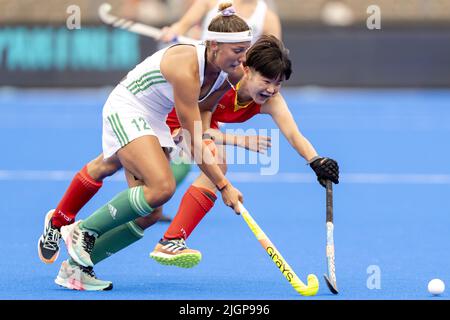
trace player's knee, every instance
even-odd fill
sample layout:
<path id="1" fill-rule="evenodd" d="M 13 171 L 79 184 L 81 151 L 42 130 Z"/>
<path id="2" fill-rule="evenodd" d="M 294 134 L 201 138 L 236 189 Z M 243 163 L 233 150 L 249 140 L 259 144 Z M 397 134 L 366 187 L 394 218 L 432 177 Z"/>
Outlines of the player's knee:
<path id="1" fill-rule="evenodd" d="M 120 162 L 116 161 L 107 160 L 107 161 L 104 160 L 102 155 L 100 155 L 100 156 L 93 160 L 88 164 L 87 169 L 89 174 L 93 179 L 97 181 L 101 181 L 105 178 L 112 175 L 118 171 L 121 167 L 121 166 Z"/>
<path id="2" fill-rule="evenodd" d="M 151 207 L 155 208 L 161 206 L 171 198 L 175 192 L 176 188 L 176 184 L 174 178 L 169 176 L 170 177 L 162 178 L 152 181 L 152 186 L 146 185 L 144 187 L 144 196 L 147 202 Z"/>
<path id="3" fill-rule="evenodd" d="M 176 183 L 172 176 L 172 178 L 170 179 L 169 179 L 162 181 L 158 184 L 158 192 L 161 193 L 161 197 L 165 202 L 169 200 L 173 195 L 175 193 L 176 187 Z"/>
<path id="4" fill-rule="evenodd" d="M 102 170 L 104 177 L 105 178 L 112 175 L 118 171 L 121 167 L 121 165 L 120 164 L 112 163 L 104 163 L 102 167 Z"/>

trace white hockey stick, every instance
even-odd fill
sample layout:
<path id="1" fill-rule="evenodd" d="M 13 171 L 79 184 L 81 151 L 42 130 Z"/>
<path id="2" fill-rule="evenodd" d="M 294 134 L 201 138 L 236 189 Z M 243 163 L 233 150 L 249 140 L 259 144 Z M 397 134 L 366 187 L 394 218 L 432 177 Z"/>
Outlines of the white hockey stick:
<path id="1" fill-rule="evenodd" d="M 328 273 L 324 275 L 325 280 L 328 287 L 333 294 L 338 294 L 336 279 L 335 266 L 335 257 L 334 242 L 333 231 L 334 227 L 333 222 L 333 191 L 332 182 L 328 180 L 326 183 L 326 217 L 327 239 L 326 251 L 327 263 L 327 269 Z"/>
<path id="2" fill-rule="evenodd" d="M 98 14 L 100 18 L 104 23 L 112 26 L 118 28 L 124 29 L 134 33 L 153 38 L 158 41 L 162 33 L 161 29 L 157 28 L 137 22 L 122 18 L 120 18 L 110 13 L 111 7 L 110 3 L 104 3 L 99 6 L 98 10 Z M 200 42 L 194 39 L 182 36 L 178 36 L 178 37 L 172 41 L 184 43 L 192 44 Z"/>

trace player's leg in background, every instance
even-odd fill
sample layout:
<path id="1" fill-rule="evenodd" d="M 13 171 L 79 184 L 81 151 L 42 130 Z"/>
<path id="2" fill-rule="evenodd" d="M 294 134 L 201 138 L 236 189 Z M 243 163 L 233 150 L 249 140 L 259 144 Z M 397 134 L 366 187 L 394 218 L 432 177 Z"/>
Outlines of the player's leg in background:
<path id="1" fill-rule="evenodd" d="M 160 219 L 162 212 L 162 207 L 157 207 L 148 216 L 140 217 L 133 221 L 130 221 L 115 228 L 107 232 L 97 239 L 91 253 L 91 259 L 94 265 L 95 265 L 116 253 L 122 250 L 143 238 L 144 234 L 144 230 L 156 223 Z M 93 268 L 88 269 L 89 273 L 86 268 L 80 265 L 71 258 L 62 263 L 60 271 L 55 281 L 58 284 L 69 289 L 82 290 L 108 290 L 113 287 L 111 282 L 97 279 L 93 272 Z M 144 185 L 143 181 L 139 179 L 125 169 L 125 175 L 130 188 Z M 78 269 L 79 269 L 82 277 L 78 276 L 77 281 L 73 281 L 75 272 L 69 272 L 67 270 L 73 271 Z M 165 151 L 167 160 L 169 160 L 169 153 Z M 66 275 L 70 273 L 70 276 Z"/>
<path id="2" fill-rule="evenodd" d="M 103 159 L 103 154 L 100 154 L 98 157 L 91 161 L 79 172 L 75 176 L 57 207 L 52 217 L 52 223 L 59 228 L 73 222 L 77 214 L 81 209 L 97 192 L 101 187 L 104 179 L 118 171 L 121 167 L 121 165 L 117 158 L 113 157 L 106 160 Z"/>
<path id="3" fill-rule="evenodd" d="M 61 232 L 68 248 L 69 255 L 79 264 L 87 266 L 93 266 L 91 255 L 95 240 L 114 228 L 143 216 L 148 216 L 156 208 L 162 205 L 171 198 L 175 190 L 175 181 L 171 172 L 168 160 L 162 150 L 157 137 L 152 135 L 146 135 L 134 139 L 119 150 L 117 154 L 122 165 L 135 176 L 144 182 L 144 185 L 127 189 L 121 192 L 85 220 L 63 228 Z"/>
<path id="4" fill-rule="evenodd" d="M 162 208 L 158 207 L 150 215 L 128 222 L 109 231 L 97 239 L 93 248 L 91 255 L 91 260 L 95 266 L 100 262 L 138 241 L 143 238 L 145 229 L 149 227 L 158 221 L 161 214 Z M 98 279 L 94 272 L 93 267 L 87 268 L 80 265 L 70 258 L 65 261 L 63 261 L 59 272 L 55 280 L 57 284 L 68 289 L 96 291 L 112 289 L 112 282 Z M 143 181 L 139 180 L 132 174 L 129 171 L 125 170 L 126 179 L 130 188 L 143 185 Z"/>
<path id="5" fill-rule="evenodd" d="M 39 239 L 38 244 L 38 254 L 42 262 L 49 264 L 54 262 L 57 258 L 59 254 L 60 232 L 60 227 L 73 223 L 78 213 L 90 200 L 98 191 L 102 186 L 104 178 L 112 175 L 120 169 L 121 165 L 117 158 L 113 157 L 105 161 L 102 153 L 98 157 L 91 161 L 86 165 L 75 175 L 56 208 L 49 211 L 46 215 L 44 225 L 44 232 Z"/>
<path id="6" fill-rule="evenodd" d="M 113 254 L 118 252 L 143 238 L 144 234 L 144 230 L 148 228 L 157 222 L 158 222 L 162 214 L 162 207 L 157 207 L 148 216 L 140 217 L 135 220 L 119 226 L 109 231 L 96 240 L 91 256 L 92 261 L 95 265 L 102 261 Z M 143 185 L 143 181 L 137 179 L 129 171 L 125 170 L 127 181 L 130 188 Z"/>

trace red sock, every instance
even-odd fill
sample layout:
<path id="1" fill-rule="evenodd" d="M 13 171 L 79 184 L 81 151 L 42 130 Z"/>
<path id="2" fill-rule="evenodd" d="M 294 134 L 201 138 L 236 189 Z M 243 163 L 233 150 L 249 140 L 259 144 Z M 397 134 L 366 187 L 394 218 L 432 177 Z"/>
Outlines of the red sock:
<path id="1" fill-rule="evenodd" d="M 102 187 L 102 182 L 95 181 L 87 172 L 87 164 L 76 174 L 64 195 L 54 212 L 52 218 L 52 222 L 53 226 L 59 228 L 62 226 L 67 225 L 73 222 L 77 214 L 80 210 L 97 192 Z"/>
<path id="2" fill-rule="evenodd" d="M 206 214 L 214 206 L 214 202 L 217 198 L 214 193 L 214 192 L 205 188 L 196 187 L 191 185 L 187 190 L 182 199 L 179 209 L 164 236 L 165 239 L 171 239 L 182 238 L 187 239 L 191 233 Z"/>

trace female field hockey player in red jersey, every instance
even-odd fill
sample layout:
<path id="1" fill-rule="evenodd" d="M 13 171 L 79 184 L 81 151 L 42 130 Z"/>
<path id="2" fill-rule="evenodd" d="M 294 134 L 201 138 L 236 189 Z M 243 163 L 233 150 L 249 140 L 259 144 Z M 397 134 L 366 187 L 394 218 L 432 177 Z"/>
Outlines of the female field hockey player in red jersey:
<path id="1" fill-rule="evenodd" d="M 307 162 L 316 173 L 319 183 L 325 187 L 326 180 L 330 180 L 335 183 L 339 182 L 339 169 L 336 161 L 328 158 L 319 157 L 313 146 L 300 132 L 279 90 L 283 81 L 288 80 L 291 74 L 291 63 L 288 57 L 288 53 L 281 41 L 272 36 L 262 36 L 247 52 L 244 64 L 242 79 L 224 95 L 210 118 L 210 129 L 206 131 L 217 145 L 218 162 L 225 173 L 226 168 L 224 148 L 219 146 L 227 143 L 234 144 L 240 137 L 223 134 L 218 130 L 218 123 L 239 123 L 244 122 L 258 114 L 266 114 L 270 115 L 290 144 Z M 182 267 L 192 267 L 200 261 L 201 255 L 199 251 L 191 249 L 184 249 L 186 240 L 202 218 L 214 207 L 216 188 L 202 172 L 184 195 L 177 213 L 163 237 L 156 246 L 150 257 L 165 265 L 174 265 Z M 177 130 L 180 126 L 177 120 L 176 109 L 169 114 L 167 122 L 172 130 Z M 256 151 L 263 151 L 267 146 L 267 140 L 252 143 L 247 140 L 246 146 Z"/>

